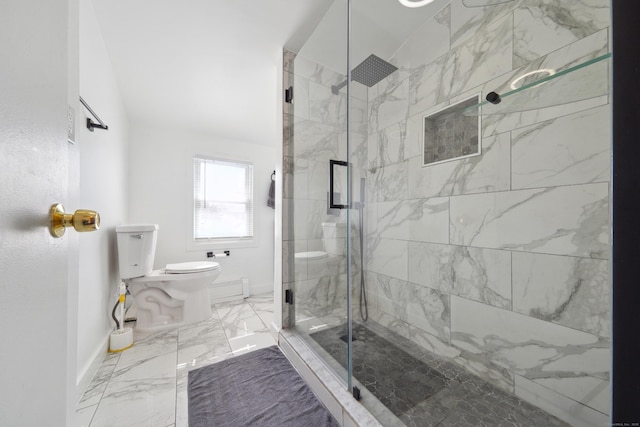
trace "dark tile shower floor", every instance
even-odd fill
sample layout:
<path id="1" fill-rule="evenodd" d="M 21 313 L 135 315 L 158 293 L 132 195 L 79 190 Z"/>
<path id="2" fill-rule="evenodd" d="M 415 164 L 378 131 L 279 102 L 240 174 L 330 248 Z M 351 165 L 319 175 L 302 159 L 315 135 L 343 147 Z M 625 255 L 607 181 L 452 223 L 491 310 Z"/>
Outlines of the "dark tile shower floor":
<path id="1" fill-rule="evenodd" d="M 422 350 L 408 340 L 397 339 L 403 349 L 360 324 L 354 324 L 353 331 L 354 338 L 352 359 L 354 377 L 407 426 L 551 426 L 568 426 L 564 422 L 465 371 L 456 365 Z M 316 342 L 346 369 L 347 348 L 345 336 L 347 332 L 345 324 L 310 334 Z"/>

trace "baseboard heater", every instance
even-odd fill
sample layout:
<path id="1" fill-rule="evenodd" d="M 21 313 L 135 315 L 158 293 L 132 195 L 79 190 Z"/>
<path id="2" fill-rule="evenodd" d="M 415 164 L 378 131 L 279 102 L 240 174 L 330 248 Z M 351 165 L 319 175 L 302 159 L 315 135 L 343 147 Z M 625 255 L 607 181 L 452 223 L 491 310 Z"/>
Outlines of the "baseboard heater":
<path id="1" fill-rule="evenodd" d="M 212 303 L 220 302 L 249 297 L 249 281 L 247 277 L 243 277 L 238 279 L 230 281 L 218 283 L 216 282 L 209 286 L 209 291 L 210 299 Z"/>

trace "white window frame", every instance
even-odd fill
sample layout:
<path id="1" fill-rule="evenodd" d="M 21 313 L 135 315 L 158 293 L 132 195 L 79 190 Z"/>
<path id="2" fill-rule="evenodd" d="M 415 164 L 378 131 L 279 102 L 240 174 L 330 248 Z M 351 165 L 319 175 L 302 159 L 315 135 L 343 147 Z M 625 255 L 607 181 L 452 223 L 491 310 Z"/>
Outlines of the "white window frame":
<path id="1" fill-rule="evenodd" d="M 225 156 L 213 156 L 194 153 L 189 156 L 189 165 L 188 170 L 191 178 L 188 181 L 190 185 L 189 194 L 190 194 L 189 213 L 189 224 L 187 244 L 187 251 L 193 251 L 214 250 L 222 249 L 256 247 L 258 243 L 257 237 L 256 220 L 256 207 L 254 190 L 255 184 L 255 166 L 252 162 L 245 159 L 238 159 Z M 196 239 L 194 226 L 195 218 L 195 159 L 213 160 L 239 164 L 246 164 L 252 167 L 251 176 L 251 198 L 253 206 L 252 209 L 252 224 L 253 236 L 249 237 L 234 237 L 212 238 L 209 239 L 203 238 Z"/>

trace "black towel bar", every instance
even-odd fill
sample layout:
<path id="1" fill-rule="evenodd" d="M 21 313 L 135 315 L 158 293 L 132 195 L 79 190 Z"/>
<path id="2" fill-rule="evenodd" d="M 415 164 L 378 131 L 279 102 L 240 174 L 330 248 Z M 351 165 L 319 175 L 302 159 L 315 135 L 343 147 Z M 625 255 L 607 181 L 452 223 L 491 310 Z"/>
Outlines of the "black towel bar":
<path id="1" fill-rule="evenodd" d="M 108 127 L 98 116 L 91 108 L 81 96 L 79 99 L 82 104 L 93 116 L 98 122 L 98 123 L 93 122 L 92 118 L 87 118 L 86 124 L 88 129 L 93 132 L 95 128 L 106 130 L 108 130 Z"/>

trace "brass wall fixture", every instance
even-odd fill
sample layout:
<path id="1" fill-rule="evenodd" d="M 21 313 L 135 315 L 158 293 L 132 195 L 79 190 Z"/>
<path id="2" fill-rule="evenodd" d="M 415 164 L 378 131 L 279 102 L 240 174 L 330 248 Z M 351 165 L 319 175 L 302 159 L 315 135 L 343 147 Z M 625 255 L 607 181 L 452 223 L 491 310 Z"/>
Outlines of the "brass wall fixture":
<path id="1" fill-rule="evenodd" d="M 100 215 L 96 211 L 81 209 L 76 210 L 74 214 L 69 214 L 65 213 L 64 208 L 61 204 L 55 204 L 51 206 L 49 213 L 49 230 L 52 236 L 58 238 L 64 235 L 66 227 L 72 227 L 79 232 L 84 232 L 93 231 L 99 229 L 100 223 Z"/>

